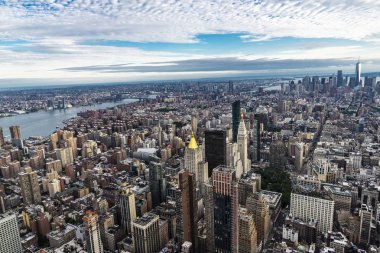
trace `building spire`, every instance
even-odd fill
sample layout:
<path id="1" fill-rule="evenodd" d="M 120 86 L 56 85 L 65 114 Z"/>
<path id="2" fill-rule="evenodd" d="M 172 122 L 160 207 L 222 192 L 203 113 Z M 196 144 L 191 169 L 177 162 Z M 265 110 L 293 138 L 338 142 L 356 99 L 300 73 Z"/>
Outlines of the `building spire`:
<path id="1" fill-rule="evenodd" d="M 197 149 L 198 147 L 198 145 L 193 132 L 192 133 L 190 139 L 190 141 L 188 147 L 190 149 Z"/>

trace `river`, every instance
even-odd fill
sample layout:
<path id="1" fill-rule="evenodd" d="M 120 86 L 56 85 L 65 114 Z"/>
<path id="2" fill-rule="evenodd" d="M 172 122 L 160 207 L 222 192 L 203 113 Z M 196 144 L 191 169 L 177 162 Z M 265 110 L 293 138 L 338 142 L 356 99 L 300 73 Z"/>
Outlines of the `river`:
<path id="1" fill-rule="evenodd" d="M 18 115 L 9 117 L 0 118 L 0 127 L 4 128 L 3 129 L 4 135 L 8 140 L 10 137 L 9 126 L 16 125 L 20 125 L 21 137 L 26 138 L 33 136 L 47 136 L 54 132 L 57 126 L 63 127 L 63 121 L 76 116 L 78 112 L 81 112 L 87 110 L 95 110 L 108 108 L 116 106 L 122 104 L 126 104 L 138 101 L 137 99 L 125 99 L 115 102 L 107 102 L 90 106 L 81 106 L 58 110 L 51 110 L 41 111 L 25 114 Z"/>

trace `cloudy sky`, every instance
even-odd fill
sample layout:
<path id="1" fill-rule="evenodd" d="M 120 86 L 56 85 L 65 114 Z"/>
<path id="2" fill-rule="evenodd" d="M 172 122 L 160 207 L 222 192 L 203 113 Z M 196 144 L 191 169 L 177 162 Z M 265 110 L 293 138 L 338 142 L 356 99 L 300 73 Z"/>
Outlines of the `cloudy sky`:
<path id="1" fill-rule="evenodd" d="M 0 86 L 7 86 L 33 84 L 47 84 L 105 82 L 220 77 L 333 73 L 340 69 L 347 73 L 353 73 L 356 60 L 361 57 L 364 72 L 380 71 L 380 1 L 374 0 L 154 0 L 0 0 Z"/>

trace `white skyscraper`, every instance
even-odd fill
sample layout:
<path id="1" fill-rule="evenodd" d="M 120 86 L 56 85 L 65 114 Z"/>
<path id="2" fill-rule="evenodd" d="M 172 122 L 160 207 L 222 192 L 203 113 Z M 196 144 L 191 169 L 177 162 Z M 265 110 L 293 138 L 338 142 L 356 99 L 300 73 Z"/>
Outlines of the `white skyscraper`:
<path id="1" fill-rule="evenodd" d="M 248 158 L 248 132 L 245 125 L 244 120 L 242 117 L 239 124 L 237 140 L 239 152 L 240 154 L 240 159 L 242 163 L 243 171 L 243 173 L 247 172 L 250 168 L 250 161 Z"/>
<path id="2" fill-rule="evenodd" d="M 205 182 L 208 178 L 208 166 L 207 161 L 205 164 L 203 157 L 203 152 L 202 147 L 198 146 L 197 142 L 195 138 L 194 134 L 192 134 L 188 145 L 185 150 L 184 159 L 184 166 L 183 168 L 191 173 L 195 174 L 196 180 L 197 181 L 198 185 Z"/>
<path id="3" fill-rule="evenodd" d="M 291 197 L 290 212 L 295 218 L 299 218 L 305 221 L 310 220 L 308 219 L 313 219 L 317 221 L 317 232 L 327 233 L 328 231 L 332 231 L 333 225 L 334 205 L 334 201 L 313 197 L 305 195 L 291 193 Z"/>
<path id="4" fill-rule="evenodd" d="M 15 253 L 22 253 L 23 251 L 22 249 L 20 237 L 18 225 L 17 218 L 15 214 L 11 212 L 6 212 L 8 213 L 1 214 L 0 217 L 0 252 Z"/>
<path id="5" fill-rule="evenodd" d="M 236 177 L 239 178 L 241 177 L 244 172 L 244 170 L 242 165 L 241 156 L 239 152 L 239 147 L 238 143 L 227 143 L 226 162 L 226 164 L 227 166 L 235 168 L 236 172 Z"/>

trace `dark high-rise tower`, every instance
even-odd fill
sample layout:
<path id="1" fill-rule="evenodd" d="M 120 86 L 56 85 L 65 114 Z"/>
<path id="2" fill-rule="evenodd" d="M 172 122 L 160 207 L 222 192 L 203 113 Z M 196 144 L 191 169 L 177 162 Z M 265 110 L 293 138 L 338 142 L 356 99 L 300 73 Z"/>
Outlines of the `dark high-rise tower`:
<path id="1" fill-rule="evenodd" d="M 206 159 L 208 163 L 208 176 L 210 177 L 212 174 L 213 169 L 219 165 L 226 165 L 226 131 L 224 130 L 206 130 L 205 133 L 205 153 Z"/>
<path id="2" fill-rule="evenodd" d="M 4 144 L 5 140 L 4 142 L 4 137 L 3 130 L 0 126 L 0 148 L 2 148 Z"/>
<path id="3" fill-rule="evenodd" d="M 9 128 L 12 140 L 13 139 L 21 139 L 21 137 L 20 126 L 10 126 Z"/>
<path id="4" fill-rule="evenodd" d="M 283 169 L 285 165 L 285 154 L 286 152 L 284 143 L 280 140 L 275 140 L 270 144 L 269 153 L 269 162 L 271 167 L 277 169 Z"/>
<path id="5" fill-rule="evenodd" d="M 240 105 L 240 100 L 238 100 L 232 103 L 232 124 L 233 138 L 233 142 L 236 143 L 237 141 L 238 130 L 241 116 L 240 115 L 241 108 Z"/>
<path id="6" fill-rule="evenodd" d="M 197 216 L 198 209 L 196 195 L 196 182 L 195 175 L 185 170 L 183 170 L 178 173 L 179 179 L 179 186 L 176 199 L 176 207 L 177 219 L 176 234 L 179 242 L 182 243 L 188 241 L 192 243 L 193 252 L 197 252 L 198 239 Z"/>
<path id="7" fill-rule="evenodd" d="M 343 86 L 343 75 L 342 70 L 338 70 L 337 75 L 337 87 L 339 87 Z"/>
<path id="8" fill-rule="evenodd" d="M 161 163 L 159 163 L 151 161 L 149 165 L 149 179 L 150 189 L 152 196 L 152 206 L 153 208 L 157 206 L 162 202 L 165 200 L 165 192 L 166 184 L 164 176 L 164 172 Z"/>
<path id="9" fill-rule="evenodd" d="M 356 63 L 355 76 L 355 86 L 357 86 L 361 85 L 361 65 L 360 60 Z"/>
<path id="10" fill-rule="evenodd" d="M 238 209 L 236 179 L 236 170 L 230 167 L 224 166 L 218 166 L 213 171 L 212 175 L 214 212 L 214 234 L 215 248 L 216 252 L 235 252 L 234 249 L 237 245 L 237 239 L 236 235 L 237 231 L 237 209 Z"/>

